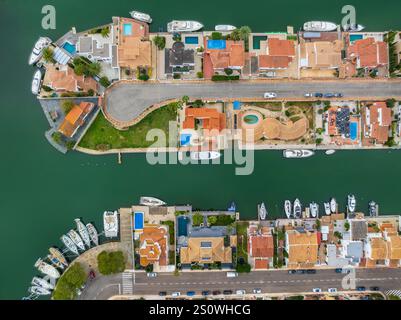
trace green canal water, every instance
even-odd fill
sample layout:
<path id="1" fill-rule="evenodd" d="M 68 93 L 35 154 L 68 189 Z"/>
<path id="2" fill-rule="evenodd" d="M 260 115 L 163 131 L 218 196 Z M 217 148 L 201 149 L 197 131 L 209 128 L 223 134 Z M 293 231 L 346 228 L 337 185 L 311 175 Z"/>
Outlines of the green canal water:
<path id="1" fill-rule="evenodd" d="M 32 45 L 39 35 L 48 35 L 55 40 L 73 26 L 80 30 L 110 21 L 111 15 L 126 15 L 129 10 L 134 8 L 151 13 L 154 19 L 154 32 L 172 18 L 201 20 L 208 29 L 219 23 L 250 25 L 254 31 L 285 31 L 286 25 L 293 25 L 298 29 L 304 21 L 314 19 L 341 20 L 341 7 L 349 1 L 322 2 L 309 0 L 267 1 L 250 1 L 246 3 L 236 0 L 192 2 L 181 0 L 114 1 L 72 0 L 44 1 L 0 0 L 0 31 L 3 46 L 0 55 L 1 66 L 0 131 L 2 149 L 0 160 L 0 246 L 1 253 L 0 274 L 0 299 L 18 299 L 25 295 L 32 276 L 36 274 L 33 265 L 37 258 L 45 255 L 49 246 L 60 245 L 59 237 L 73 226 L 73 218 L 82 217 L 86 222 L 93 221 L 101 228 L 101 215 L 104 210 L 128 206 L 136 202 L 141 195 L 154 195 L 174 204 L 192 203 L 196 208 L 224 208 L 234 199 L 243 218 L 256 218 L 256 204 L 261 201 L 268 202 L 272 216 L 280 213 L 283 199 L 299 197 L 305 204 L 312 200 L 321 202 L 331 196 L 344 200 L 348 192 L 355 192 L 362 208 L 366 207 L 368 200 L 374 199 L 380 203 L 382 213 L 400 213 L 401 152 L 342 152 L 330 157 L 321 155 L 302 161 L 284 161 L 280 152 L 257 152 L 255 160 L 255 172 L 249 176 L 235 176 L 232 165 L 208 166 L 149 166 L 144 155 L 126 155 L 123 164 L 118 166 L 116 156 L 94 157 L 76 153 L 64 156 L 52 148 L 43 137 L 48 125 L 38 103 L 30 93 L 30 85 L 33 69 L 26 65 Z M 354 0 L 360 21 L 372 30 L 401 28 L 399 14 L 401 7 L 399 0 L 375 1 Z M 43 31 L 41 27 L 41 7 L 52 3 L 57 9 L 57 30 Z"/>

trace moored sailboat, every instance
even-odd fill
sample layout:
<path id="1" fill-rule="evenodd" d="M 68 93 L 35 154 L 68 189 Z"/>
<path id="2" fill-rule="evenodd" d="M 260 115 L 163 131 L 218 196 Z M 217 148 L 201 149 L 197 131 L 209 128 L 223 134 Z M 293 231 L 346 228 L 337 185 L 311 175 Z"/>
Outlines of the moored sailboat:
<path id="1" fill-rule="evenodd" d="M 77 225 L 77 229 L 81 238 L 86 246 L 90 248 L 91 244 L 90 241 L 90 237 L 88 231 L 86 227 L 82 222 L 80 219 L 75 219 L 76 225 Z"/>

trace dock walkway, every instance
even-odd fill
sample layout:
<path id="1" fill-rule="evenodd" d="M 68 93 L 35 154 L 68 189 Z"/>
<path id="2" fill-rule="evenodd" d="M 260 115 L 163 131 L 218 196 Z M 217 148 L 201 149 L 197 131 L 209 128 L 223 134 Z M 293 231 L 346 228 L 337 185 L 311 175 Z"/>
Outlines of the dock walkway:
<path id="1" fill-rule="evenodd" d="M 132 270 L 133 266 L 133 227 L 132 214 L 132 210 L 127 208 L 123 208 L 119 210 L 120 216 L 120 238 L 121 246 L 124 248 L 128 255 L 127 268 Z"/>

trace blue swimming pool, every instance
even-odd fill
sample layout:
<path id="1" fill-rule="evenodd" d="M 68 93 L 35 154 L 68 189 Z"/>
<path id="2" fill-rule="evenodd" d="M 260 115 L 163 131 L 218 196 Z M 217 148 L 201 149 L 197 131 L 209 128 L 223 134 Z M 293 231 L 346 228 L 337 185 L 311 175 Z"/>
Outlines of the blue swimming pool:
<path id="1" fill-rule="evenodd" d="M 199 41 L 198 37 L 194 37 L 193 36 L 189 37 L 185 37 L 185 44 L 198 44 L 199 42 Z"/>
<path id="2" fill-rule="evenodd" d="M 134 215 L 134 230 L 143 230 L 144 228 L 144 213 L 142 212 L 135 212 Z"/>
<path id="3" fill-rule="evenodd" d="M 226 40 L 208 40 L 207 43 L 207 48 L 210 49 L 214 49 L 221 50 L 226 49 Z"/>
<path id="4" fill-rule="evenodd" d="M 351 34 L 349 38 L 350 38 L 350 42 L 352 43 L 358 40 L 362 40 L 363 39 L 363 35 L 357 34 Z"/>
<path id="5" fill-rule="evenodd" d="M 132 25 L 128 23 L 126 24 L 124 24 L 123 27 L 123 33 L 125 36 L 129 36 L 132 35 Z"/>
<path id="6" fill-rule="evenodd" d="M 177 218 L 178 224 L 178 237 L 182 236 L 186 237 L 188 234 L 188 218 L 183 216 Z"/>
<path id="7" fill-rule="evenodd" d="M 180 142 L 181 146 L 186 146 L 190 145 L 190 143 L 192 135 L 190 134 L 181 134 L 180 138 Z"/>
<path id="8" fill-rule="evenodd" d="M 356 122 L 351 122 L 350 125 L 350 139 L 353 141 L 357 140 L 358 132 L 358 123 Z"/>
<path id="9" fill-rule="evenodd" d="M 62 47 L 65 50 L 71 54 L 74 55 L 76 54 L 76 47 L 72 44 L 69 42 L 65 42 Z"/>
<path id="10" fill-rule="evenodd" d="M 259 121 L 259 117 L 256 115 L 251 114 L 244 116 L 244 118 L 243 119 L 246 124 L 257 124 Z"/>

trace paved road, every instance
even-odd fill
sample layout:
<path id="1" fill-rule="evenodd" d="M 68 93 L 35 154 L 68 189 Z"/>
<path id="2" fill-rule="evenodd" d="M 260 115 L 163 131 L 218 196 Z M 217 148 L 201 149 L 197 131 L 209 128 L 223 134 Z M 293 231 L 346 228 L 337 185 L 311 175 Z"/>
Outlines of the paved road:
<path id="1" fill-rule="evenodd" d="M 185 295 L 187 291 L 196 291 L 199 295 L 202 290 L 218 290 L 222 291 L 227 289 L 232 290 L 246 290 L 249 294 L 256 288 L 261 288 L 263 293 L 289 293 L 312 292 L 312 288 L 321 288 L 324 292 L 329 288 L 336 288 L 341 291 L 342 285 L 343 274 L 337 274 L 332 270 L 318 270 L 316 274 L 291 275 L 286 271 L 277 271 L 255 272 L 248 274 L 241 275 L 237 278 L 226 278 L 225 272 L 189 273 L 181 273 L 179 277 L 169 274 L 159 274 L 157 278 L 148 279 L 145 273 L 136 273 L 133 279 L 132 294 L 140 296 L 148 295 L 157 296 L 160 291 L 165 291 L 169 294 L 178 291 Z M 401 269 L 361 269 L 356 272 L 356 286 L 364 286 L 367 288 L 374 286 L 380 287 L 381 291 L 392 290 L 397 290 L 401 289 Z M 109 277 L 101 277 L 89 284 L 81 296 L 81 299 L 86 299 L 90 300 L 97 299 L 106 299 L 118 294 L 122 294 L 122 274 Z"/>
<path id="2" fill-rule="evenodd" d="M 108 112 L 116 121 L 127 122 L 131 121 L 137 117 L 145 110 L 152 105 L 171 99 L 180 98 L 186 95 L 192 98 L 228 98 L 232 99 L 249 98 L 262 98 L 265 92 L 276 92 L 279 98 L 300 98 L 307 92 L 339 92 L 343 93 L 345 97 L 355 98 L 360 97 L 379 97 L 383 98 L 396 97 L 401 97 L 401 83 L 396 81 L 329 81 L 325 82 L 311 81 L 275 82 L 253 82 L 240 81 L 242 82 L 214 83 L 207 82 L 203 83 L 183 83 L 179 84 L 163 83 L 148 83 L 144 84 L 128 83 L 122 83 L 112 88 L 109 92 L 106 99 L 106 107 Z"/>

